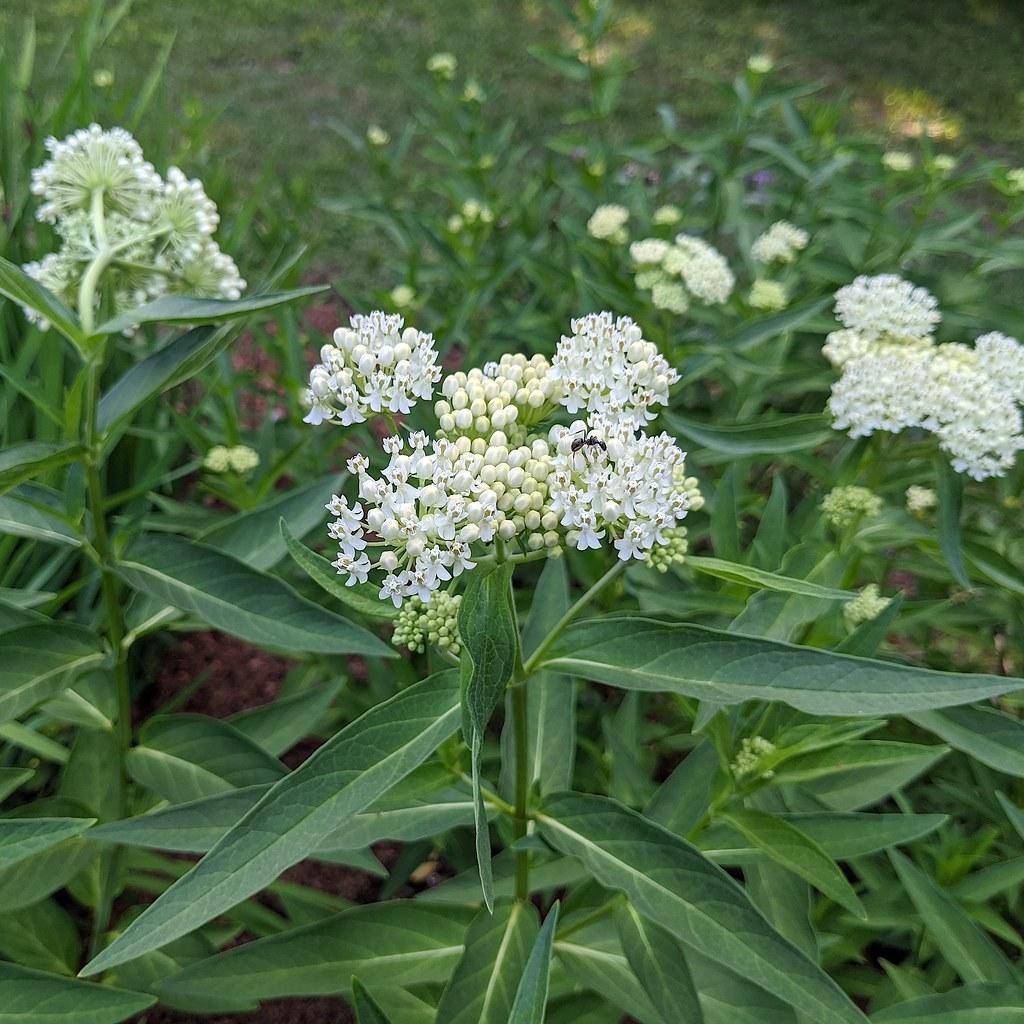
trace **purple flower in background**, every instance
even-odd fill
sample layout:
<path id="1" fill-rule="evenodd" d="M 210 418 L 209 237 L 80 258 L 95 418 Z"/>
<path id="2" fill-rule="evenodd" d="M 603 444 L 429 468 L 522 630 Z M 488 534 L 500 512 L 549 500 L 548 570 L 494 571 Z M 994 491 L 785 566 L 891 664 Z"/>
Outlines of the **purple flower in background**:
<path id="1" fill-rule="evenodd" d="M 762 169 L 749 175 L 747 181 L 749 190 L 747 201 L 754 205 L 766 205 L 768 201 L 767 190 L 774 180 L 774 175 L 770 170 Z"/>

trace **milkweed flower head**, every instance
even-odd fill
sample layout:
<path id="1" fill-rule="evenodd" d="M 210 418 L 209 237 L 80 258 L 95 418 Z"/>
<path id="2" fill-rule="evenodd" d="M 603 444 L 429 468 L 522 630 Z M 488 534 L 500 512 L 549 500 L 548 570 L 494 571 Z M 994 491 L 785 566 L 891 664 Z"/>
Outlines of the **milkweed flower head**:
<path id="1" fill-rule="evenodd" d="M 213 237 L 219 222 L 217 209 L 198 179 L 189 179 L 178 167 L 170 167 L 163 179 L 145 159 L 139 143 L 123 128 L 104 129 L 95 123 L 62 139 L 46 139 L 49 160 L 33 172 L 31 190 L 40 200 L 36 218 L 53 225 L 62 242 L 60 250 L 24 265 L 23 270 L 71 307 L 79 302 L 79 285 L 90 263 L 99 258 L 104 260 L 103 289 L 96 288 L 93 314 L 100 309 L 102 290 L 113 296 L 113 313 L 122 313 L 169 292 L 236 300 L 247 286 L 232 258 L 220 250 Z M 25 316 L 46 328 L 45 320 L 28 308 Z"/>
<path id="2" fill-rule="evenodd" d="M 860 486 L 840 486 L 832 489 L 824 498 L 821 506 L 824 517 L 829 524 L 840 529 L 853 525 L 861 519 L 875 517 L 881 512 L 883 505 L 882 499 L 867 488 Z"/>
<path id="3" fill-rule="evenodd" d="M 775 262 L 782 264 L 792 263 L 799 252 L 806 248 L 809 242 L 809 234 L 804 230 L 796 227 L 787 221 L 778 221 L 772 225 L 754 241 L 751 247 L 751 256 L 755 261 L 766 264 Z"/>
<path id="4" fill-rule="evenodd" d="M 865 622 L 873 620 L 885 610 L 891 602 L 891 598 L 883 597 L 880 593 L 878 585 L 871 583 L 862 588 L 856 597 L 846 603 L 843 607 L 843 617 L 848 627 L 853 628 Z"/>
<path id="5" fill-rule="evenodd" d="M 933 489 L 919 485 L 912 485 L 907 488 L 905 495 L 907 511 L 919 518 L 938 504 L 938 496 Z"/>
<path id="6" fill-rule="evenodd" d="M 385 413 L 406 415 L 417 401 L 430 399 L 441 372 L 432 335 L 405 326 L 402 316 L 373 310 L 369 315 L 357 314 L 350 317 L 350 326 L 335 329 L 332 344 L 324 345 L 319 352 L 321 361 L 312 368 L 304 398 L 309 409 L 304 421 L 314 425 L 329 422 L 345 426 L 363 422 L 372 415 Z"/>
<path id="7" fill-rule="evenodd" d="M 787 288 L 780 282 L 759 278 L 753 282 L 749 292 L 747 301 L 752 308 L 770 312 L 782 310 L 788 305 L 789 298 Z"/>
<path id="8" fill-rule="evenodd" d="M 836 294 L 836 315 L 846 327 L 829 335 L 822 352 L 841 372 L 827 404 L 835 427 L 855 437 L 869 436 L 879 430 L 895 433 L 915 427 L 933 433 L 956 471 L 980 480 L 1006 473 L 1024 446 L 1024 428 L 1020 406 L 1024 401 L 1024 349 L 1017 340 L 994 331 L 979 338 L 973 347 L 958 343 L 936 343 L 932 333 L 940 318 L 936 300 L 925 290 L 890 274 L 877 278 L 860 278 Z"/>
<path id="9" fill-rule="evenodd" d="M 638 559 L 665 570 L 685 556 L 685 532 L 680 525 L 687 513 L 703 504 L 696 480 L 685 473 L 685 457 L 669 434 L 649 435 L 643 431 L 678 376 L 632 320 L 605 312 L 573 320 L 550 361 L 542 355 L 505 354 L 500 360 L 446 376 L 432 411 L 433 434 L 420 430 L 383 439 L 385 466 L 375 474 L 366 455 L 356 454 L 347 465 L 356 482 L 356 497 L 334 496 L 327 507 L 334 519 L 328 532 L 340 549 L 334 565 L 352 587 L 367 582 L 373 573 L 380 598 L 403 608 L 402 633 L 413 647 L 432 632 L 453 638 L 421 619 L 436 593 L 453 594 L 459 577 L 498 549 L 527 558 L 558 554 L 568 544 L 583 550 L 609 544 L 621 560 Z M 580 413 L 571 426 L 556 420 Z M 418 601 L 407 614 L 403 602 Z"/>
<path id="10" fill-rule="evenodd" d="M 887 151 L 881 156 L 881 161 L 884 167 L 889 170 L 898 173 L 903 173 L 908 172 L 913 169 L 914 163 L 913 157 L 910 153 L 903 151 Z"/>
<path id="11" fill-rule="evenodd" d="M 259 454 L 249 446 L 241 445 L 232 446 L 216 445 L 209 450 L 203 460 L 203 467 L 211 472 L 218 473 L 233 472 L 242 475 L 250 472 L 256 468 L 260 462 Z"/>
<path id="12" fill-rule="evenodd" d="M 678 234 L 673 242 L 658 238 L 645 238 L 632 243 L 629 251 L 636 268 L 635 281 L 638 288 L 651 291 L 653 304 L 658 308 L 681 314 L 688 310 L 693 300 L 709 304 L 720 304 L 727 301 L 736 280 L 726 260 L 713 246 L 701 239 L 687 234 Z"/>
<path id="13" fill-rule="evenodd" d="M 774 744 L 762 736 L 743 737 L 740 748 L 730 766 L 735 777 L 740 778 L 755 776 L 770 778 L 775 774 L 765 765 L 765 761 L 775 752 L 776 748 Z"/>
<path id="14" fill-rule="evenodd" d="M 606 204 L 598 207 L 594 210 L 587 222 L 587 231 L 593 237 L 600 240 L 607 240 L 618 243 L 625 242 L 626 236 L 625 226 L 629 219 L 629 212 L 626 207 L 616 204 Z"/>

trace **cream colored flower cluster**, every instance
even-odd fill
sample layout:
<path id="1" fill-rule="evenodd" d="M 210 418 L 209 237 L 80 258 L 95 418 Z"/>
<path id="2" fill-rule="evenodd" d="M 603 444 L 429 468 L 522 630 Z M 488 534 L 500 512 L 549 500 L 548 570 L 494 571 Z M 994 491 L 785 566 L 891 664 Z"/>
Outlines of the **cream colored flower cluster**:
<path id="1" fill-rule="evenodd" d="M 602 312 L 575 320 L 550 362 L 542 356 L 507 355 L 497 362 L 449 375 L 441 385 L 442 396 L 434 406 L 435 435 L 420 431 L 383 440 L 387 462 L 378 476 L 371 473 L 368 459 L 360 453 L 349 461 L 349 469 L 358 482 L 356 502 L 336 494 L 327 507 L 334 518 L 329 531 L 340 550 L 334 565 L 351 586 L 367 582 L 372 572 L 381 572 L 380 597 L 400 607 L 411 598 L 429 606 L 433 593 L 451 594 L 455 579 L 501 545 L 502 553 L 530 557 L 559 552 L 565 543 L 583 549 L 610 544 L 622 560 L 640 559 L 663 570 L 683 559 L 686 547 L 682 519 L 703 503 L 695 479 L 685 475 L 684 455 L 669 435 L 648 436 L 642 429 L 667 397 L 676 374 L 630 319 Z M 420 642 L 422 609 L 417 605 L 402 629 L 413 647 Z M 587 414 L 569 426 L 550 422 L 564 409 Z M 417 398 L 428 398 L 433 385 L 426 381 Z"/>
<path id="2" fill-rule="evenodd" d="M 103 129 L 94 124 L 63 139 L 46 139 L 49 160 L 33 172 L 31 190 L 40 200 L 37 218 L 53 225 L 63 242 L 60 250 L 24 266 L 23 270 L 71 307 L 78 301 L 79 285 L 88 265 L 99 257 L 105 261 L 104 284 L 113 296 L 114 312 L 125 312 L 170 291 L 229 300 L 239 298 L 246 285 L 231 257 L 221 252 L 212 237 L 220 221 L 215 206 L 198 180 L 190 179 L 176 167 L 170 167 L 164 180 L 146 160 L 137 141 L 123 128 Z M 26 316 L 44 324 L 38 315 L 26 309 Z M 102 296 L 97 288 L 95 302 L 98 309 Z"/>
<path id="3" fill-rule="evenodd" d="M 799 252 L 806 248 L 809 241 L 808 233 L 786 221 L 778 221 L 772 225 L 754 241 L 751 247 L 751 256 L 755 261 L 766 264 L 776 263 L 785 264 L 792 263 Z"/>
<path id="4" fill-rule="evenodd" d="M 824 518 L 831 525 L 839 529 L 844 529 L 853 525 L 863 518 L 873 518 L 881 512 L 883 505 L 882 499 L 868 488 L 854 485 L 833 488 L 824 498 L 821 506 Z"/>
<path id="5" fill-rule="evenodd" d="M 862 588 L 856 597 L 846 603 L 843 607 L 843 614 L 845 622 L 850 628 L 854 628 L 862 623 L 873 620 L 885 610 L 891 602 L 891 598 L 886 598 L 881 595 L 877 584 L 869 584 Z"/>
<path id="6" fill-rule="evenodd" d="M 1004 474 L 1024 447 L 1024 428 L 1020 406 L 1024 401 L 1024 349 L 1017 340 L 995 332 L 978 337 L 974 348 L 958 343 L 937 343 L 931 334 L 941 317 L 936 300 L 927 291 L 891 274 L 873 278 L 861 277 L 836 294 L 836 314 L 846 329 L 829 334 L 822 353 L 841 370 L 828 404 L 836 429 L 848 431 L 852 437 L 868 436 L 879 430 L 895 433 L 915 427 L 933 433 L 955 469 L 979 480 Z"/>
<path id="7" fill-rule="evenodd" d="M 678 314 L 685 313 L 693 300 L 711 304 L 721 304 L 727 300 L 735 283 L 735 278 L 724 257 L 713 246 L 701 239 L 687 234 L 678 234 L 673 242 L 657 238 L 645 238 L 630 245 L 630 254 L 636 267 L 635 282 L 638 288 L 651 291 L 653 304 L 657 307 Z"/>
<path id="8" fill-rule="evenodd" d="M 228 446 L 216 445 L 209 450 L 203 460 L 203 467 L 211 472 L 218 473 L 233 472 L 242 475 L 250 472 L 256 468 L 260 462 L 259 454 L 249 446 L 243 445 Z"/>

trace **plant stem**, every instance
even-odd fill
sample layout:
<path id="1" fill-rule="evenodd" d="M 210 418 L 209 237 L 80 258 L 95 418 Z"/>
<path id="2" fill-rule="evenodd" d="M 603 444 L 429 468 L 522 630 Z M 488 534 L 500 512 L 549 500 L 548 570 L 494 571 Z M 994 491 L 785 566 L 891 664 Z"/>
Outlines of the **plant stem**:
<path id="1" fill-rule="evenodd" d="M 525 838 L 528 833 L 527 801 L 530 784 L 528 753 L 528 701 L 527 678 L 520 661 L 509 687 L 515 761 L 514 770 L 514 834 L 517 841 Z M 529 871 L 529 850 L 516 850 L 515 855 L 515 898 L 520 901 L 528 900 L 530 894 Z"/>
<path id="2" fill-rule="evenodd" d="M 533 672 L 543 659 L 547 652 L 563 631 L 601 592 L 609 584 L 621 575 L 629 563 L 618 559 L 615 564 L 572 605 L 533 652 L 524 665 L 524 670 L 527 675 Z"/>
<path id="3" fill-rule="evenodd" d="M 81 432 L 87 449 L 86 478 L 87 497 L 91 522 L 91 543 L 100 564 L 100 581 L 105 634 L 111 650 L 117 703 L 118 764 L 116 768 L 118 787 L 118 816 L 125 817 L 128 811 L 125 761 L 131 742 L 131 706 L 125 644 L 125 626 L 108 530 L 105 488 L 102 470 L 102 440 L 97 429 L 97 416 L 103 363 L 106 349 L 106 343 L 102 338 L 88 356 Z M 93 331 L 95 295 L 103 272 L 108 265 L 112 254 L 107 241 L 104 218 L 102 189 L 93 193 L 91 213 L 99 251 L 83 277 L 79 292 L 79 317 L 88 336 Z M 91 941 L 92 953 L 96 953 L 108 924 L 116 886 L 120 855 L 116 850 L 105 858 L 101 881 L 101 891 L 93 922 Z"/>

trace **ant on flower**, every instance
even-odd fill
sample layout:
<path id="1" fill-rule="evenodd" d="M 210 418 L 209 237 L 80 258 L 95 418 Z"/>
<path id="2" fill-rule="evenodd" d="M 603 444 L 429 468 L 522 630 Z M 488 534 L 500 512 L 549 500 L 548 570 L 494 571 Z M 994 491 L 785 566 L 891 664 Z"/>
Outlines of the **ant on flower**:
<path id="1" fill-rule="evenodd" d="M 575 438 L 571 445 L 571 453 L 577 453 L 585 446 L 591 446 L 599 448 L 602 451 L 607 452 L 607 446 L 605 442 L 593 435 L 587 435 L 584 430 L 584 436 Z"/>

